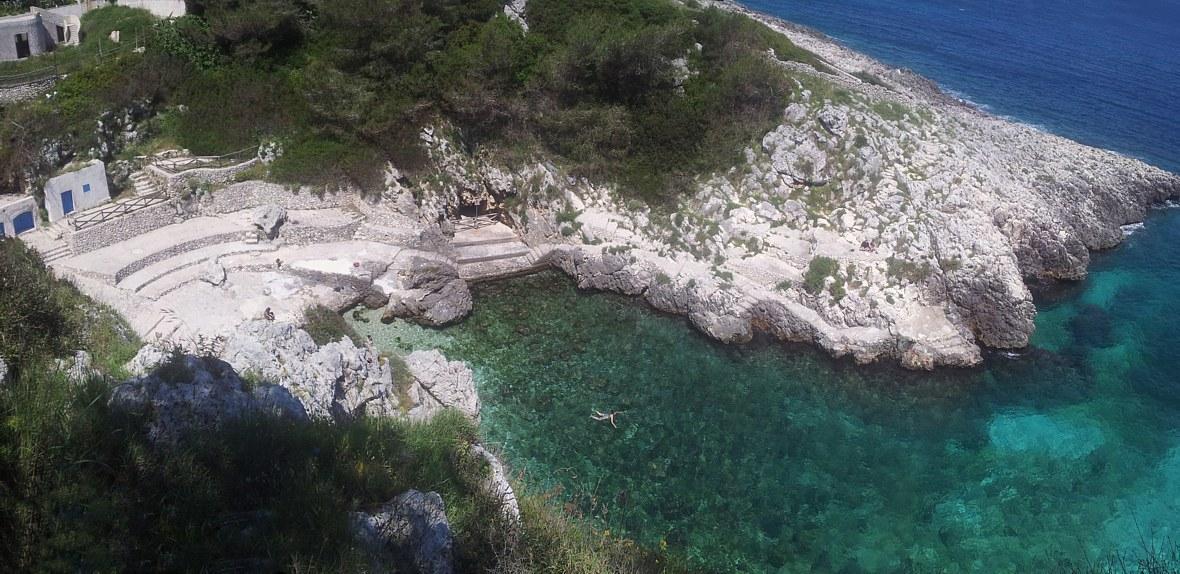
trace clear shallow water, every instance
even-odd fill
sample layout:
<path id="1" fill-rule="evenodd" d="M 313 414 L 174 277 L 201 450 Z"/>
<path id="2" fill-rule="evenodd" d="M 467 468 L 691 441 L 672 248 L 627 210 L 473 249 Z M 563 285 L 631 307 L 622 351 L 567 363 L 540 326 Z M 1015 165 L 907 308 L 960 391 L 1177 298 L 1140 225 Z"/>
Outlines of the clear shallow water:
<path id="1" fill-rule="evenodd" d="M 888 64 L 912 69 L 996 113 L 1011 116 L 1094 146 L 1122 151 L 1173 171 L 1180 171 L 1180 31 L 1180 2 L 1163 0 L 741 0 L 747 7 L 818 29 Z"/>
<path id="2" fill-rule="evenodd" d="M 1138 548 L 1142 540 L 1180 539 L 1180 367 L 1177 286 L 1180 276 L 1180 212 L 1163 212 L 1118 251 L 1097 257 L 1088 282 L 1042 296 L 1035 348 L 1014 359 L 997 354 L 978 370 L 916 374 L 885 367 L 861 368 L 831 360 L 807 348 L 767 343 L 736 347 L 717 346 L 691 330 L 682 319 L 664 316 L 616 295 L 579 293 L 561 275 L 537 275 L 481 288 L 473 316 L 460 325 L 438 332 L 405 324 L 353 323 L 389 351 L 440 346 L 449 357 L 466 360 L 475 368 L 484 406 L 484 432 L 535 485 L 562 488 L 569 501 L 607 526 L 655 546 L 664 543 L 712 571 L 775 572 L 891 572 L 917 568 L 959 572 L 1041 572 L 1060 559 Z M 619 411 L 617 428 L 590 418 L 594 410 Z"/>

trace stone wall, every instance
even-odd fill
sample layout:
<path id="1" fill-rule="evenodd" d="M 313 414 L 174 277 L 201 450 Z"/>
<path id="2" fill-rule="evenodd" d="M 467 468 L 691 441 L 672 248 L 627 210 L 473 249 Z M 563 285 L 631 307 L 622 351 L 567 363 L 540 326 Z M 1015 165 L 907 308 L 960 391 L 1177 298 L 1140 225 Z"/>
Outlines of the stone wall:
<path id="1" fill-rule="evenodd" d="M 57 80 L 56 75 L 46 78 L 14 86 L 6 87 L 0 87 L 0 104 L 10 104 L 34 98 L 49 91 L 55 84 Z"/>
<path id="2" fill-rule="evenodd" d="M 174 223 L 179 219 L 175 200 L 170 200 L 163 203 L 140 210 L 82 230 L 76 230 L 69 234 L 70 247 L 75 255 L 97 250 L 135 237 Z"/>
<path id="3" fill-rule="evenodd" d="M 303 244 L 325 243 L 352 240 L 363 222 L 359 220 L 333 226 L 304 226 L 282 227 L 279 237 L 287 243 L 304 245 Z"/>
<path id="4" fill-rule="evenodd" d="M 114 277 L 114 282 L 117 284 L 133 274 L 154 264 L 189 252 L 223 243 L 228 243 L 242 240 L 243 236 L 242 232 L 231 232 L 204 237 L 170 246 L 163 250 L 153 253 L 118 270 Z"/>
<path id="5" fill-rule="evenodd" d="M 171 196 L 179 196 L 185 194 L 193 185 L 206 184 L 216 187 L 230 184 L 236 180 L 238 174 L 250 169 L 260 161 L 255 158 L 240 164 L 223 168 L 197 168 L 188 170 L 175 174 L 167 172 L 156 166 L 149 166 L 148 170 L 152 176 L 160 178 L 164 181 L 164 191 Z"/>
<path id="6" fill-rule="evenodd" d="M 275 205 L 290 210 L 303 210 L 336 208 L 352 205 L 355 195 L 342 193 L 318 195 L 306 190 L 293 191 L 286 186 L 259 181 L 246 181 L 215 190 L 208 196 L 202 198 L 199 207 L 200 212 L 204 214 L 224 214 L 267 205 Z"/>

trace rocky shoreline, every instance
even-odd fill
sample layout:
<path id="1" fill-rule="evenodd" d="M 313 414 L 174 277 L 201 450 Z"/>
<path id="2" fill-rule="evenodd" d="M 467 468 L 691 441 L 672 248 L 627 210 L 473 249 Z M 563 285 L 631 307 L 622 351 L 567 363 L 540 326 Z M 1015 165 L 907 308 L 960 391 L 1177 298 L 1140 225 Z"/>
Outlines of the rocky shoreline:
<path id="1" fill-rule="evenodd" d="M 461 204 L 468 195 L 499 199 L 521 192 L 526 204 L 508 215 L 529 246 L 583 287 L 640 296 L 658 310 L 684 315 L 703 332 L 722 342 L 744 342 L 759 330 L 788 341 L 814 343 L 836 356 L 849 356 L 862 363 L 891 359 L 913 369 L 980 364 L 983 347 L 1006 349 L 1025 347 L 1034 329 L 1035 306 L 1025 281 L 1084 280 L 1090 251 L 1114 248 L 1124 239 L 1120 226 L 1142 221 L 1150 207 L 1180 195 L 1179 177 L 1134 159 L 1081 144 L 991 115 L 943 93 L 934 83 L 911 72 L 890 68 L 812 31 L 721 1 L 714 6 L 746 13 L 818 56 L 827 69 L 819 70 L 796 63 L 784 64 L 798 85 L 785 112 L 785 122 L 746 152 L 745 166 L 698 180 L 688 197 L 668 213 L 626 201 L 611 188 L 572 178 L 548 160 L 510 173 L 484 159 L 463 157 L 441 138 L 426 137 L 439 170 L 460 189 L 440 190 L 422 205 L 424 220 L 441 219 L 445 207 Z"/>

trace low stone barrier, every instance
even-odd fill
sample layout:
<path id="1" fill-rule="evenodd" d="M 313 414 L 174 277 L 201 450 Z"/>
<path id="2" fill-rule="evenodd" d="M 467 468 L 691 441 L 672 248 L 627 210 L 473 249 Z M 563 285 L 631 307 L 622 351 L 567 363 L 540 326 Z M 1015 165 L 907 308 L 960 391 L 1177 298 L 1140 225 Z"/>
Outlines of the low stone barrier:
<path id="1" fill-rule="evenodd" d="M 114 277 L 114 282 L 117 284 L 133 274 L 154 264 L 188 252 L 219 244 L 240 241 L 243 237 L 243 232 L 229 232 L 196 239 L 173 245 L 165 249 L 146 256 L 118 270 Z"/>
<path id="2" fill-rule="evenodd" d="M 345 241 L 353 239 L 362 223 L 361 219 L 333 226 L 313 226 L 285 227 L 281 229 L 279 237 L 287 243 L 299 245 Z"/>
<path id="3" fill-rule="evenodd" d="M 41 95 L 53 88 L 57 80 L 56 75 L 46 78 L 17 85 L 0 87 L 0 104 L 10 104 L 34 98 Z"/>
<path id="4" fill-rule="evenodd" d="M 267 205 L 275 205 L 290 210 L 304 210 L 337 208 L 351 205 L 355 198 L 352 194 L 339 193 L 318 195 L 307 190 L 294 191 L 283 185 L 259 181 L 247 181 L 230 185 L 201 198 L 198 209 L 204 214 L 224 214 Z"/>
<path id="5" fill-rule="evenodd" d="M 148 167 L 148 171 L 154 176 L 163 180 L 165 192 L 174 197 L 183 195 L 194 185 L 205 184 L 215 186 L 227 185 L 235 181 L 239 174 L 255 166 L 260 160 L 255 158 L 236 165 L 220 168 L 194 168 L 174 174 L 154 165 Z"/>
<path id="6" fill-rule="evenodd" d="M 78 255 L 106 247 L 138 236 L 177 222 L 183 218 L 177 215 L 176 201 L 170 200 L 84 229 L 75 231 L 69 234 L 69 241 L 73 254 Z"/>

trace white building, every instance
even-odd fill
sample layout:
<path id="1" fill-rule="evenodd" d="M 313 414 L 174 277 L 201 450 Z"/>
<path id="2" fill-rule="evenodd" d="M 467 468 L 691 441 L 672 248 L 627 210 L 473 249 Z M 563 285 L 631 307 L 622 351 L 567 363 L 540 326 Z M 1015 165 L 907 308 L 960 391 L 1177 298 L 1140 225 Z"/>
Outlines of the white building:
<path id="1" fill-rule="evenodd" d="M 76 168 L 67 167 L 66 172 L 49 180 L 44 187 L 44 201 L 50 222 L 57 222 L 73 213 L 82 211 L 110 201 L 110 193 L 104 163 L 98 159 Z"/>
<path id="2" fill-rule="evenodd" d="M 0 237 L 14 237 L 18 235 L 37 228 L 37 206 L 33 197 L 22 195 L 0 195 Z"/>
<path id="3" fill-rule="evenodd" d="M 74 6 L 67 6 L 58 9 L 48 10 L 33 8 L 28 13 L 0 18 L 0 61 L 23 59 L 53 50 L 56 46 L 75 45 L 80 41 L 80 10 Z"/>

